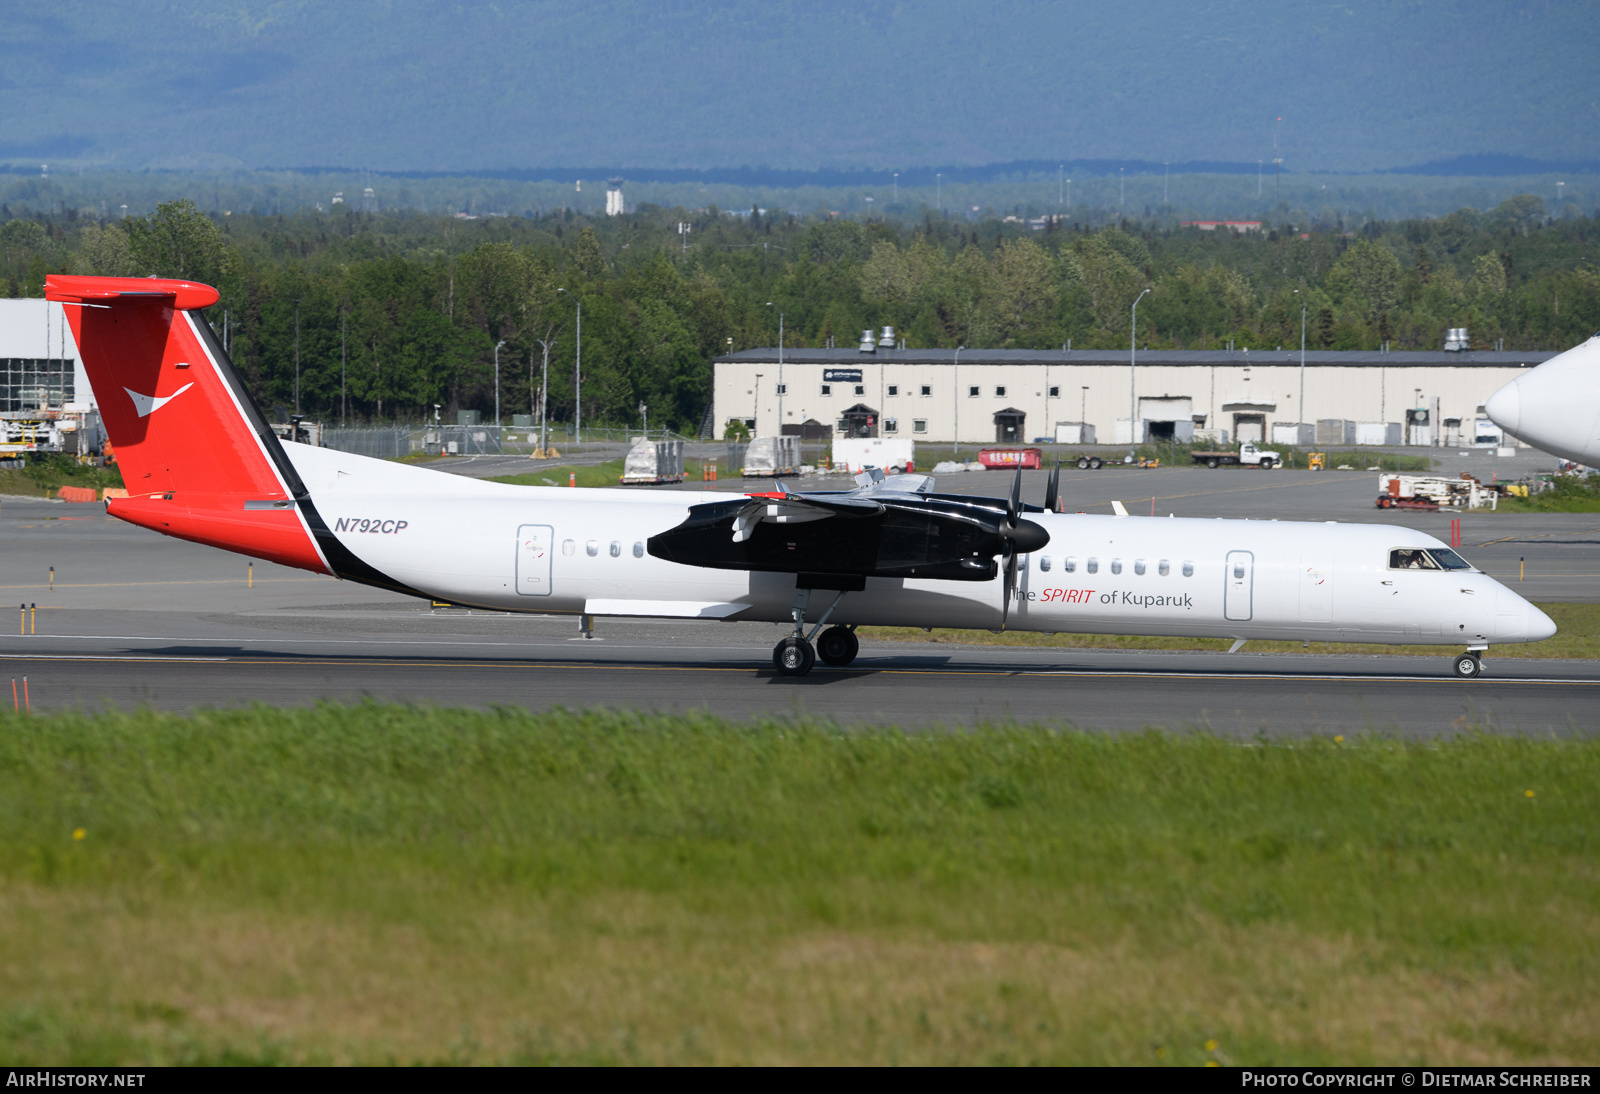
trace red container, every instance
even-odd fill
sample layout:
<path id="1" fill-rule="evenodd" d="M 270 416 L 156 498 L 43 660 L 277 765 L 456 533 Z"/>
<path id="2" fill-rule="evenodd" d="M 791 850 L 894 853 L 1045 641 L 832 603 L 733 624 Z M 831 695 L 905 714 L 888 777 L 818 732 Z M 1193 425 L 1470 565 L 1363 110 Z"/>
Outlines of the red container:
<path id="1" fill-rule="evenodd" d="M 1019 467 L 1026 469 L 1038 469 L 1042 467 L 1042 451 L 1037 448 L 992 448 L 979 450 L 978 460 L 987 469 L 1013 469 Z"/>

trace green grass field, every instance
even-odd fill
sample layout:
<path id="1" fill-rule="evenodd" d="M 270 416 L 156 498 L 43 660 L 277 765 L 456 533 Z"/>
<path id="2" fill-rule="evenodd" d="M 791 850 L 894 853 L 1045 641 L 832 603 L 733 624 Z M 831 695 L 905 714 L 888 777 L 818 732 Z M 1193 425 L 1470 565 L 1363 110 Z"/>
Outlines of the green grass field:
<path id="1" fill-rule="evenodd" d="M 1510 513 L 1545 512 L 1600 513 L 1600 482 L 1591 477 L 1558 476 L 1553 479 L 1553 489 L 1526 498 L 1506 497 L 1498 499 L 1497 511 Z"/>
<path id="2" fill-rule="evenodd" d="M 1232 644 L 1231 639 L 1185 638 L 1026 632 L 954 629 L 925 632 L 920 628 L 860 627 L 855 633 L 864 640 L 1011 646 L 1110 649 L 1190 650 L 1226 651 Z M 1542 603 L 1537 605 L 1553 619 L 1560 630 L 1552 639 L 1537 643 L 1492 646 L 1489 658 L 1600 659 L 1600 604 Z M 1450 657 L 1458 650 L 1453 646 L 1421 646 L 1315 642 L 1307 646 L 1300 642 L 1251 640 L 1244 650 L 1260 653 L 1353 654 L 1374 656 L 1391 655 Z"/>
<path id="3" fill-rule="evenodd" d="M 97 488 L 124 486 L 117 467 L 101 468 L 79 463 L 74 458 L 60 455 L 49 455 L 30 462 L 27 467 L 19 470 L 0 470 L 0 495 L 14 495 L 44 497 L 63 485 Z"/>
<path id="4" fill-rule="evenodd" d="M 708 718 L 364 708 L 0 718 L 0 1057 L 12 1065 L 194 1062 L 1149 1063 L 1587 1062 L 1600 1053 L 1600 741 L 1508 740 L 1472 734 L 1426 745 L 1374 738 L 1231 742 L 1200 734 L 1110 736 L 1019 727 L 917 735 L 779 720 L 737 726 Z"/>

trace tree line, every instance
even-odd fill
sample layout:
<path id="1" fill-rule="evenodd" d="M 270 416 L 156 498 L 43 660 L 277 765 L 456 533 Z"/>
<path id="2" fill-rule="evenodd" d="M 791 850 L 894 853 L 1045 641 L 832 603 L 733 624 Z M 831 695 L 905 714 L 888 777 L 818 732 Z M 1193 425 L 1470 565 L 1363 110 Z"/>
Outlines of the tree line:
<path id="1" fill-rule="evenodd" d="M 863 329 L 893 325 L 909 347 L 1121 348 L 1129 344 L 1132 302 L 1148 288 L 1138 310 L 1138 342 L 1153 348 L 1292 348 L 1304 333 L 1312 349 L 1438 349 L 1446 328 L 1467 327 L 1475 348 L 1564 349 L 1600 328 L 1600 274 L 1588 250 L 1589 217 L 1551 218 L 1539 197 L 1524 195 L 1486 212 L 1464 209 L 1443 218 L 1363 223 L 1268 223 L 1249 233 L 1127 221 L 1095 229 L 1050 218 L 857 220 L 774 212 L 643 208 L 626 216 L 587 218 L 566 210 L 543 216 L 479 218 L 307 211 L 285 216 L 205 215 L 184 199 L 163 204 L 148 216 L 106 222 L 75 213 L 0 220 L 0 289 L 11 296 L 39 296 L 47 272 L 183 277 L 217 285 L 223 299 L 207 313 L 263 406 L 292 408 L 298 367 L 300 411 L 323 421 L 417 420 L 469 408 L 493 414 L 497 358 L 501 413 L 537 413 L 543 395 L 553 421 L 571 421 L 577 409 L 577 319 L 582 307 L 582 416 L 587 423 L 636 424 L 641 402 L 654 422 L 698 430 L 710 398 L 712 359 L 728 351 L 776 344 L 781 312 L 788 347 L 852 346 Z"/>

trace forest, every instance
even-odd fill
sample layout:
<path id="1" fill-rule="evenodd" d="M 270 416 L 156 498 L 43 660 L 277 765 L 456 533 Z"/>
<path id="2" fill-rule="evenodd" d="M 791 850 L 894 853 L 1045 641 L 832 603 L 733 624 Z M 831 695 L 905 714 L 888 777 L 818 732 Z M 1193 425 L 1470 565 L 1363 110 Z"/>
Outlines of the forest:
<path id="1" fill-rule="evenodd" d="M 925 211 L 920 218 L 858 220 L 778 211 L 642 207 L 625 215 L 588 217 L 566 210 L 531 216 L 447 216 L 334 208 L 277 215 L 202 213 L 187 199 L 164 203 L 147 216 L 105 220 L 70 209 L 17 216 L 0 207 L 0 294 L 38 298 L 48 273 L 183 277 L 216 285 L 223 296 L 207 314 L 263 406 L 293 407 L 311 418 L 332 422 L 414 421 L 467 408 L 493 413 L 497 359 L 501 415 L 536 412 L 545 375 L 551 420 L 572 421 L 581 305 L 582 416 L 585 423 L 631 425 L 645 403 L 653 423 L 698 432 L 710 397 L 712 359 L 731 350 L 777 345 L 781 313 L 787 347 L 849 346 L 866 327 L 893 325 L 909 347 L 1121 348 L 1129 345 L 1132 301 L 1140 294 L 1137 341 L 1152 348 L 1297 347 L 1304 327 L 1308 349 L 1439 349 L 1446 327 L 1468 327 L 1474 348 L 1565 349 L 1600 328 L 1600 272 L 1589 250 L 1590 217 L 1552 216 L 1539 196 L 1521 195 L 1485 212 L 1468 208 L 1429 220 L 1265 222 L 1258 232 L 1207 231 L 1150 218 L 1094 227 L 1062 218 L 953 220 Z"/>

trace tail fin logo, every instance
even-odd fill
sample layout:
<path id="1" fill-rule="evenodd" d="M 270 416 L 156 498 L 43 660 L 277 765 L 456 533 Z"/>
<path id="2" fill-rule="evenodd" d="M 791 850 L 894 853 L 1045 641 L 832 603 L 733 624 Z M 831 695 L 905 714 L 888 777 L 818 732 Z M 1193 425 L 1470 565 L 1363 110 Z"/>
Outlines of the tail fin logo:
<path id="1" fill-rule="evenodd" d="M 139 393 L 129 388 L 124 387 L 125 392 L 129 395 L 135 407 L 138 417 L 142 418 L 147 416 L 179 396 L 195 385 L 191 382 L 186 384 L 171 395 L 164 397 L 158 397 Z"/>

